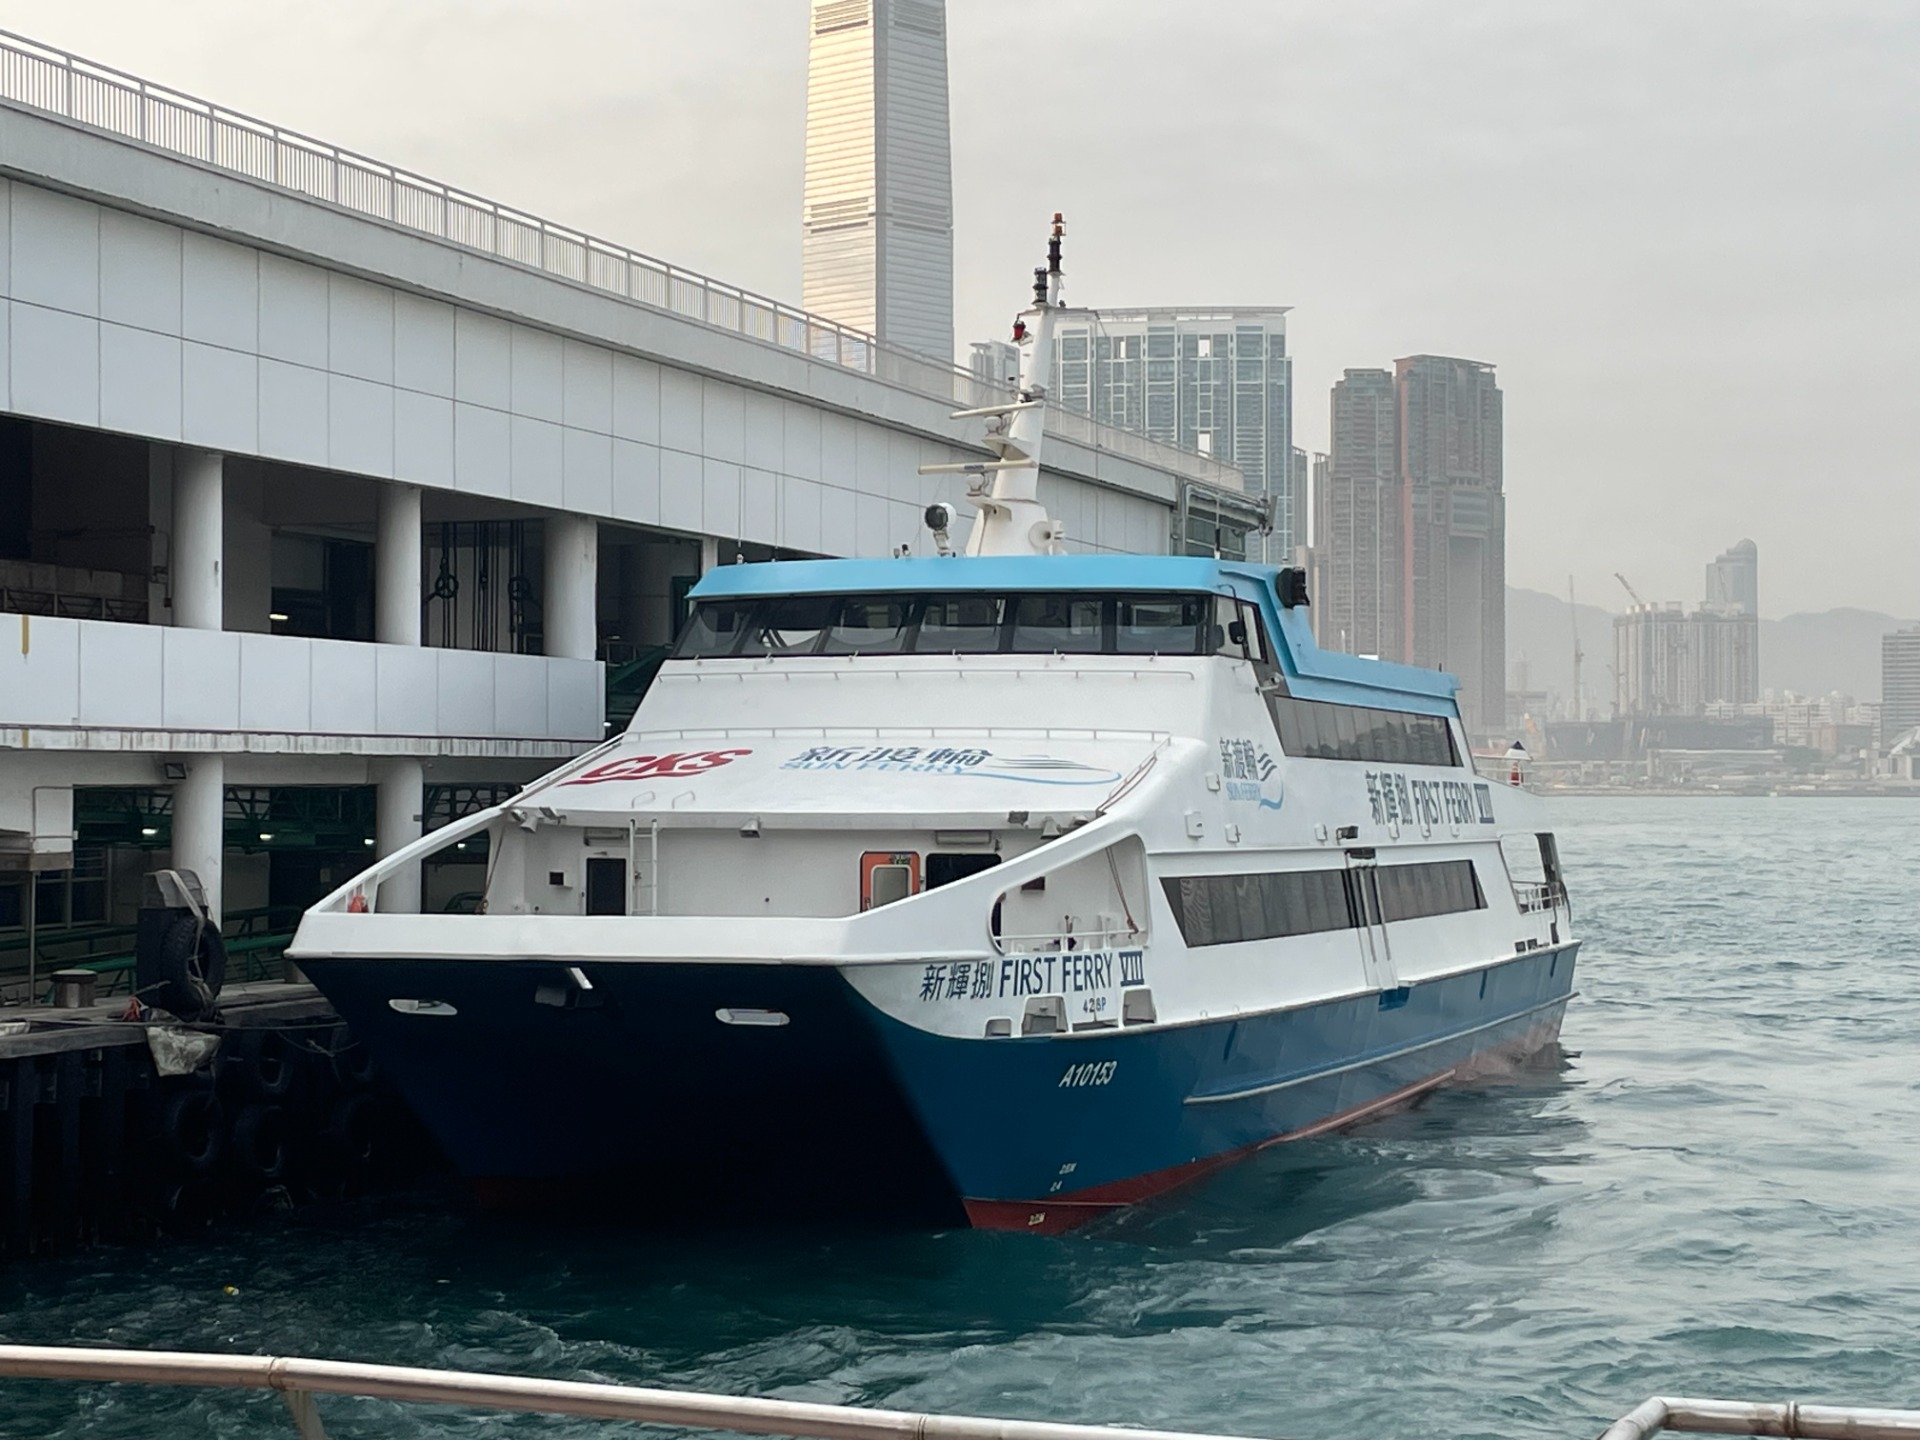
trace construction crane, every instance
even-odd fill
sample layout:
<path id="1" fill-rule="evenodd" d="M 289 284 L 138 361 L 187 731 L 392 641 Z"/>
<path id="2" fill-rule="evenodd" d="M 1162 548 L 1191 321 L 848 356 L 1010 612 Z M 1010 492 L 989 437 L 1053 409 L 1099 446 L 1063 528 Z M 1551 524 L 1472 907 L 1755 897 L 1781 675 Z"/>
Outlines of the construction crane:
<path id="1" fill-rule="evenodd" d="M 1581 682 L 1584 653 L 1580 639 L 1574 577 L 1569 576 L 1569 596 L 1570 616 L 1573 632 L 1573 680 L 1572 687 L 1573 709 L 1572 717 L 1576 722 L 1584 717 Z"/>
<path id="2" fill-rule="evenodd" d="M 1645 603 L 1623 574 L 1615 571 L 1615 577 L 1626 590 L 1635 606 L 1645 608 Z"/>

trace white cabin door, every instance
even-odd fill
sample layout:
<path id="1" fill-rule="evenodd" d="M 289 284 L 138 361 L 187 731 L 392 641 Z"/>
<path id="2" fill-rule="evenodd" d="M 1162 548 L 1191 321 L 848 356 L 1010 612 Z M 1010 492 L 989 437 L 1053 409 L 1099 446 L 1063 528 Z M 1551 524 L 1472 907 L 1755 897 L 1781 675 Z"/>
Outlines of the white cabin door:
<path id="1" fill-rule="evenodd" d="M 1399 983 L 1380 901 L 1375 853 L 1372 849 L 1346 851 L 1346 884 L 1350 914 L 1358 940 L 1367 983 L 1382 990 L 1396 989 Z"/>

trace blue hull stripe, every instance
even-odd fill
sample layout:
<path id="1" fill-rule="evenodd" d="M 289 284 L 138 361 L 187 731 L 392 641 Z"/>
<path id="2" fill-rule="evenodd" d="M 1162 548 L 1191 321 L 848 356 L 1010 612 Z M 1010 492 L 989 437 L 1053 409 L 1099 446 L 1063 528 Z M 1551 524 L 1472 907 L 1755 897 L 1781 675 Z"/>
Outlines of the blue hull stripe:
<path id="1" fill-rule="evenodd" d="M 1458 1031 L 1421 1040 L 1393 1051 L 1362 1056 L 1341 1065 L 1291 1074 L 1267 1083 L 1230 1091 L 1197 1093 L 1187 1097 L 1185 1104 L 1207 1104 L 1246 1099 L 1405 1057 L 1483 1032 L 1511 1025 L 1515 1021 L 1563 1006 L 1576 991 L 1565 996 L 1547 1000 L 1511 1015 L 1504 1016 Z"/>

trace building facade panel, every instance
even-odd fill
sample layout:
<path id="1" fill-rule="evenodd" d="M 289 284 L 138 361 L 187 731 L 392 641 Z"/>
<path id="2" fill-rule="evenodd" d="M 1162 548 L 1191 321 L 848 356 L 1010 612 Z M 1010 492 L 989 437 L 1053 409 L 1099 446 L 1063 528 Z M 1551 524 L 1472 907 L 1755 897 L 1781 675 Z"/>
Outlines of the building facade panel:
<path id="1" fill-rule="evenodd" d="M 394 382 L 400 390 L 451 400 L 455 394 L 456 351 L 454 306 L 397 290 L 394 295 Z"/>
<path id="2" fill-rule="evenodd" d="M 323 371 L 329 364 L 329 317 L 328 272 L 318 267 L 270 253 L 261 253 L 258 260 L 259 312 L 257 343 L 259 355 Z"/>
<path id="3" fill-rule="evenodd" d="M 176 336 L 181 333 L 182 231 L 146 218 L 104 209 L 100 213 L 100 314 L 103 319 L 140 329 Z"/>
<path id="4" fill-rule="evenodd" d="M 328 439 L 326 464 L 333 470 L 388 479 L 395 474 L 395 391 L 391 385 L 337 374 L 328 377 L 327 407 Z"/>
<path id="5" fill-rule="evenodd" d="M 236 352 L 256 353 L 259 339 L 259 253 L 253 249 L 188 230 L 183 238 L 182 271 L 182 322 L 184 338 Z"/>
<path id="6" fill-rule="evenodd" d="M 563 430 L 563 485 L 562 508 L 579 513 L 604 515 L 612 512 L 612 469 L 614 440 L 606 433 L 568 427 Z"/>
<path id="7" fill-rule="evenodd" d="M 181 436 L 182 419 L 182 342 L 175 337 L 104 320 L 100 326 L 100 423 L 106 429 L 176 441 Z"/>
<path id="8" fill-rule="evenodd" d="M 338 374 L 390 387 L 395 382 L 395 297 L 392 289 L 335 273 L 328 276 L 329 331 L 328 364 Z"/>

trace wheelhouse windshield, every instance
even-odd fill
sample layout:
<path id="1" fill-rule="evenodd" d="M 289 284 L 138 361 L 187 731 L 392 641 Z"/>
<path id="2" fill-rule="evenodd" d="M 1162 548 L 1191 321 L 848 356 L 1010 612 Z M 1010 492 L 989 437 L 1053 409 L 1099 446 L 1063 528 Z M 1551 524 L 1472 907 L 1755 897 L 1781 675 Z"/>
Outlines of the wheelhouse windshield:
<path id="1" fill-rule="evenodd" d="M 676 659 L 810 655 L 869 655 L 994 653 L 1192 655 L 1213 653 L 1213 598 L 1206 595 L 1064 593 L 802 596 L 710 600 L 698 603 L 673 652 Z"/>

